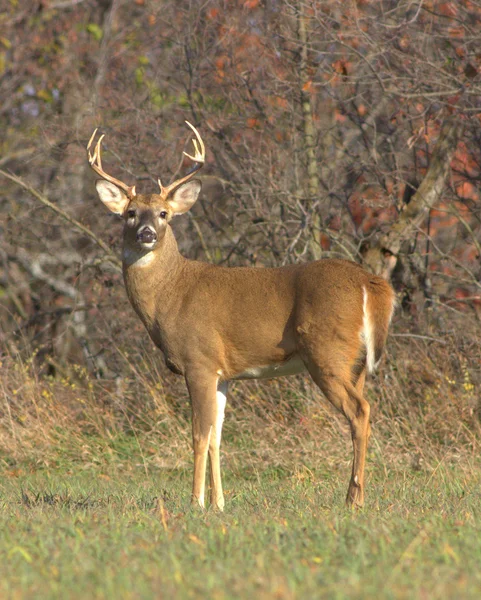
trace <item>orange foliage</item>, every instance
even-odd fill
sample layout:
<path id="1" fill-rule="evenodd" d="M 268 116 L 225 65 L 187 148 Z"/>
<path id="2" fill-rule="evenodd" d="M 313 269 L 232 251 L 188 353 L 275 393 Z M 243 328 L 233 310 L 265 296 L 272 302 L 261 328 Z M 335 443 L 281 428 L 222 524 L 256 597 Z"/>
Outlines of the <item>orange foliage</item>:
<path id="1" fill-rule="evenodd" d="M 228 63 L 228 58 L 224 55 L 217 57 L 214 62 L 216 69 L 215 78 L 218 83 L 225 78 L 225 67 Z"/>
<path id="2" fill-rule="evenodd" d="M 371 186 L 361 191 L 355 191 L 350 197 L 348 202 L 350 214 L 355 225 L 362 233 L 367 234 L 379 228 L 380 224 L 391 222 L 395 217 L 395 207 L 387 203 L 387 199 L 386 192 L 382 189 Z M 388 183 L 388 190 L 393 188 L 394 184 L 392 181 Z M 362 183 L 362 177 L 359 182 Z"/>
<path id="3" fill-rule="evenodd" d="M 344 59 L 340 59 L 332 63 L 332 67 L 335 72 L 344 76 L 347 76 L 352 67 L 352 63 Z"/>
<path id="4" fill-rule="evenodd" d="M 456 192 L 459 197 L 465 199 L 470 199 L 476 202 L 480 201 L 479 200 L 479 195 L 477 191 L 475 186 L 471 183 L 467 181 L 463 181 L 456 186 Z M 463 204 L 463 209 L 467 209 Z"/>
<path id="5" fill-rule="evenodd" d="M 441 231 L 439 230 L 445 229 L 449 227 L 455 227 L 458 222 L 457 218 L 453 213 L 449 212 L 449 207 L 446 202 L 442 202 L 435 208 L 431 209 L 430 216 L 430 234 L 435 235 Z"/>
<path id="6" fill-rule="evenodd" d="M 439 4 L 438 9 L 440 13 L 444 16 L 449 17 L 456 17 L 458 13 L 458 10 L 455 2 L 443 2 Z"/>
<path id="7" fill-rule="evenodd" d="M 211 20 L 216 19 L 219 14 L 219 9 L 214 7 L 207 10 L 206 13 L 207 18 Z"/>
<path id="8" fill-rule="evenodd" d="M 286 99 L 279 96 L 270 96 L 266 99 L 270 106 L 277 107 L 283 109 L 288 109 L 289 105 L 287 100 Z"/>
<path id="9" fill-rule="evenodd" d="M 357 108 L 357 111 L 360 116 L 365 116 L 367 113 L 367 108 L 364 104 L 360 104 Z"/>
<path id="10" fill-rule="evenodd" d="M 261 124 L 259 120 L 259 119 L 251 117 L 252 118 L 248 118 L 246 122 L 246 126 L 251 129 L 259 128 Z"/>
<path id="11" fill-rule="evenodd" d="M 463 26 L 459 26 L 457 27 L 453 27 L 449 29 L 449 36 L 452 38 L 463 39 L 465 36 L 466 32 L 464 27 Z"/>
<path id="12" fill-rule="evenodd" d="M 340 231 L 341 227 L 341 218 L 339 214 L 334 214 L 330 219 L 329 225 L 329 229 L 335 232 L 336 232 Z"/>
<path id="13" fill-rule="evenodd" d="M 215 65 L 217 70 L 223 70 L 225 66 L 228 61 L 228 58 L 224 55 L 220 55 L 222 56 L 218 56 L 215 60 Z"/>
<path id="14" fill-rule="evenodd" d="M 427 121 L 425 130 L 424 131 L 424 138 L 427 143 L 431 143 L 438 138 L 440 131 L 440 123 L 436 120 L 431 119 Z"/>
<path id="15" fill-rule="evenodd" d="M 309 92 L 311 90 L 313 82 L 311 81 L 313 80 L 309 80 L 302 86 L 302 90 L 305 92 Z"/>
<path id="16" fill-rule="evenodd" d="M 321 233 L 320 236 L 320 244 L 322 249 L 326 251 L 330 249 L 331 244 L 330 239 L 328 235 L 324 233 Z"/>
<path id="17" fill-rule="evenodd" d="M 453 158 L 452 164 L 453 170 L 453 177 L 456 182 L 461 176 L 455 172 L 460 171 L 471 177 L 475 177 L 479 176 L 480 172 L 478 163 L 472 154 L 468 149 L 465 142 L 461 141 L 459 143 Z"/>

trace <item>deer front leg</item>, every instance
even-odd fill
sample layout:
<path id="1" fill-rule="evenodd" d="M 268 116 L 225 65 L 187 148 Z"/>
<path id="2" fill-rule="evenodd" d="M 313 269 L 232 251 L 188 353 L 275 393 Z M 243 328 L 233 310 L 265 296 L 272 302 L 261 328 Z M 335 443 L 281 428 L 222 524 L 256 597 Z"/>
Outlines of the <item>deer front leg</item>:
<path id="1" fill-rule="evenodd" d="M 211 483 L 212 487 L 211 496 L 212 504 L 223 511 L 224 501 L 221 482 L 219 456 L 219 450 L 225 403 L 226 386 L 222 383 L 217 391 L 217 377 L 213 377 L 203 374 L 196 373 L 187 375 L 186 380 L 191 400 L 192 410 L 193 443 L 194 455 L 194 472 L 192 496 L 192 503 L 205 508 L 205 484 L 207 456 L 210 455 L 211 471 Z"/>
<path id="2" fill-rule="evenodd" d="M 216 399 L 216 416 L 210 439 L 209 449 L 210 469 L 211 495 L 211 504 L 219 510 L 223 512 L 224 506 L 224 499 L 222 487 L 220 465 L 220 447 L 222 431 L 227 395 L 228 383 L 225 381 L 217 384 Z"/>

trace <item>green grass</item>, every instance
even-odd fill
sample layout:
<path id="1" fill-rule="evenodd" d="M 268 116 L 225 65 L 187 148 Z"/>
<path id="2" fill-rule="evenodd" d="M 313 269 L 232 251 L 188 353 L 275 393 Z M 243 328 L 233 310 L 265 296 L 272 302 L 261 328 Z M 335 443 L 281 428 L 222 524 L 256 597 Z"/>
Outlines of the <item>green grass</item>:
<path id="1" fill-rule="evenodd" d="M 5 467 L 0 482 L 0 597 L 11 598 L 469 598 L 479 598 L 481 591 L 481 519 L 480 470 L 465 465 L 462 472 L 442 464 L 429 472 L 390 470 L 374 456 L 370 458 L 366 509 L 353 513 L 343 506 L 348 477 L 346 468 L 336 471 L 320 464 L 318 470 L 299 468 L 294 472 L 280 468 L 225 469 L 226 513 L 192 510 L 189 505 L 190 469 L 152 469 L 133 447 L 129 460 L 79 464 L 67 459 L 53 468 L 26 463 Z"/>

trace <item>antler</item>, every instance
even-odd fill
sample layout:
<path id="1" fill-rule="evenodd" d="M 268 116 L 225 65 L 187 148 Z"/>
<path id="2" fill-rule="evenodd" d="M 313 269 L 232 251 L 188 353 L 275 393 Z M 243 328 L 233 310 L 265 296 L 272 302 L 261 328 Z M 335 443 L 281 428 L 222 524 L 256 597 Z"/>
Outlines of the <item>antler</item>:
<path id="1" fill-rule="evenodd" d="M 129 186 L 117 179 L 107 174 L 102 168 L 101 155 L 101 143 L 106 134 L 102 134 L 98 140 L 92 155 L 90 149 L 99 128 L 96 128 L 91 137 L 88 143 L 87 148 L 88 161 L 93 170 L 102 178 L 114 184 L 125 191 L 130 198 L 136 195 L 135 186 Z"/>
<path id="2" fill-rule="evenodd" d="M 176 180 L 168 186 L 162 186 L 160 178 L 158 180 L 159 188 L 161 193 L 166 195 L 178 187 L 192 178 L 196 172 L 202 168 L 205 162 L 205 147 L 202 139 L 196 128 L 189 122 L 185 121 L 186 124 L 191 128 L 197 138 L 192 140 L 194 148 L 194 156 L 191 155 L 185 152 L 182 153 L 195 163 L 193 170 L 187 175 L 182 178 Z"/>

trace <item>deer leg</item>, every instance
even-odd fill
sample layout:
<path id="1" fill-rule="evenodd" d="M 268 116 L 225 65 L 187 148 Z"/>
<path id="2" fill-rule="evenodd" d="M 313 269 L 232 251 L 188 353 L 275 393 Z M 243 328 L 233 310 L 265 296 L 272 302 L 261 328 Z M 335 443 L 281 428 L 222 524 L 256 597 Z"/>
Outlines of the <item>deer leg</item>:
<path id="1" fill-rule="evenodd" d="M 354 418 L 350 419 L 351 432 L 354 452 L 354 457 L 351 478 L 346 499 L 346 503 L 351 506 L 357 506 L 362 507 L 364 503 L 364 479 L 365 461 L 367 453 L 367 447 L 370 434 L 370 425 L 369 420 L 370 412 L 370 408 L 369 404 L 357 390 L 357 389 L 349 383 L 346 386 L 346 390 L 350 397 L 355 410 Z"/>
<path id="2" fill-rule="evenodd" d="M 211 494 L 211 505 L 221 511 L 224 509 L 224 499 L 221 480 L 220 459 L 220 447 L 222 430 L 227 394 L 228 384 L 226 380 L 217 384 L 216 401 L 216 411 L 215 420 L 210 438 L 209 450 L 210 472 Z"/>
<path id="3" fill-rule="evenodd" d="M 359 395 L 363 396 L 363 392 L 365 383 L 366 375 L 366 367 L 364 367 L 364 368 L 360 374 L 358 379 L 357 382 L 355 382 L 354 386 L 356 389 Z M 367 447 L 371 434 L 371 428 L 370 423 L 368 418 L 367 434 L 367 438 L 366 445 Z"/>
<path id="4" fill-rule="evenodd" d="M 220 444 L 219 421 L 222 422 L 218 416 L 219 412 L 217 398 L 217 378 L 197 373 L 191 373 L 186 376 L 186 381 L 190 396 L 192 408 L 192 420 L 194 463 L 194 471 L 192 497 L 192 503 L 205 508 L 205 484 L 207 461 L 207 457 L 211 452 L 211 466 L 215 462 L 215 490 L 216 496 L 221 498 L 220 502 L 223 503 L 222 490 L 220 483 L 220 469 L 218 459 L 218 439 Z M 217 449 L 217 453 L 213 455 L 211 451 L 211 444 Z"/>
<path id="5" fill-rule="evenodd" d="M 353 457 L 352 473 L 347 495 L 346 502 L 349 506 L 362 507 L 364 500 L 364 474 L 367 445 L 370 429 L 369 421 L 370 409 L 369 405 L 362 395 L 350 382 L 348 377 L 337 376 L 332 374 L 326 375 L 320 367 L 312 364 L 307 364 L 310 374 L 327 398 L 338 410 L 344 414 L 348 421 L 350 426 L 353 445 Z M 360 389 L 363 376 L 358 383 Z"/>

